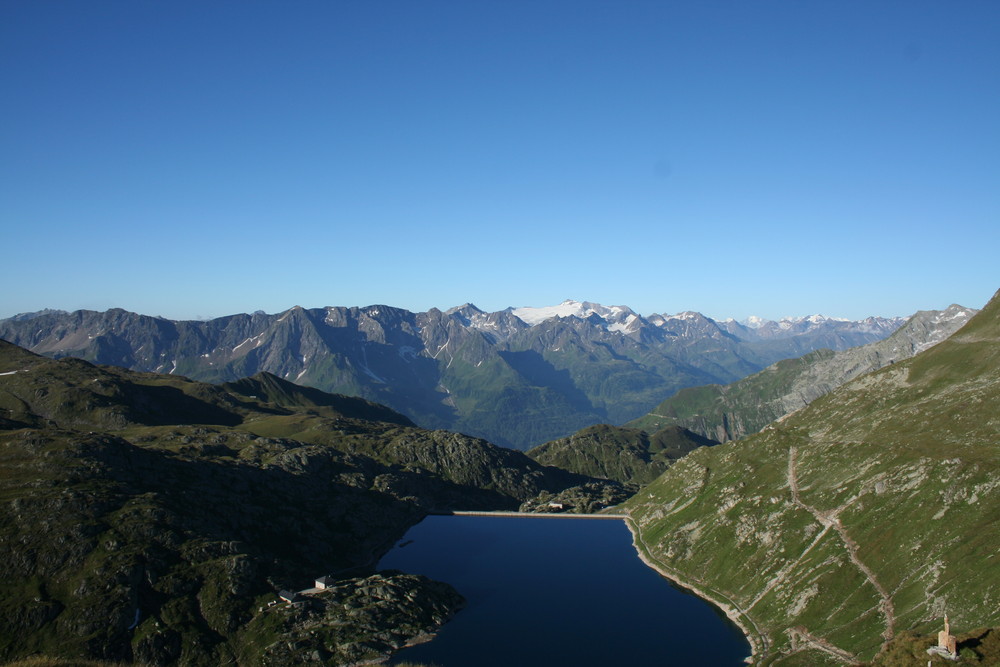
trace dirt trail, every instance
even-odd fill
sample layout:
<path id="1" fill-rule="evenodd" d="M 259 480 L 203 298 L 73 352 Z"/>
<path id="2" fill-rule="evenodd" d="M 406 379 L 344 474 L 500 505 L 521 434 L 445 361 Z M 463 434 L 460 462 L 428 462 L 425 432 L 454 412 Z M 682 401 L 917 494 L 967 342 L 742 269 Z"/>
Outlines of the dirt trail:
<path id="1" fill-rule="evenodd" d="M 793 653 L 808 648 L 824 652 L 840 660 L 850 663 L 858 663 L 858 658 L 852 654 L 833 645 L 824 639 L 816 636 L 808 632 L 804 626 L 799 626 L 794 628 L 790 628 L 788 632 L 793 644 Z"/>
<path id="2" fill-rule="evenodd" d="M 882 635 L 884 640 L 882 648 L 894 637 L 895 620 L 894 607 L 890 594 L 877 580 L 873 571 L 861 561 L 858 555 L 858 545 L 848 534 L 839 517 L 842 510 L 847 507 L 850 503 L 829 511 L 821 511 L 804 503 L 800 498 L 797 477 L 797 448 L 792 446 L 789 450 L 788 470 L 787 477 L 793 500 L 796 505 L 812 514 L 816 520 L 826 528 L 832 527 L 839 535 L 851 562 L 860 570 L 875 589 L 881 598 L 879 606 L 886 620 L 886 628 Z"/>
<path id="3" fill-rule="evenodd" d="M 754 599 L 750 603 L 747 607 L 747 611 L 751 609 L 780 583 L 785 580 L 788 576 L 812 550 L 826 535 L 831 528 L 825 525 L 809 545 L 803 550 L 795 560 L 790 561 L 774 576 Z"/>

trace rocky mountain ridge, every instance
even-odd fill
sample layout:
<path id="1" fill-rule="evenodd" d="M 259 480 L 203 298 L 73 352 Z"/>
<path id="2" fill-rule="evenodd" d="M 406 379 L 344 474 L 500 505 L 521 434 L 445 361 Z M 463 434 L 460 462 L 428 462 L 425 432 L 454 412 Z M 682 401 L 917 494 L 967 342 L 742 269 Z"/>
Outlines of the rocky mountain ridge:
<path id="1" fill-rule="evenodd" d="M 653 431 L 669 425 L 678 425 L 720 442 L 737 439 L 756 432 L 770 423 L 804 407 L 814 400 L 853 378 L 909 358 L 941 342 L 961 327 L 978 311 L 954 304 L 942 311 L 919 311 L 887 338 L 842 351 L 818 350 L 798 358 L 780 361 L 756 373 L 728 385 L 710 385 L 683 389 L 663 402 L 647 415 L 629 422 L 628 426 Z"/>
<path id="2" fill-rule="evenodd" d="M 718 443 L 679 426 L 671 425 L 650 433 L 640 429 L 602 424 L 583 429 L 569 437 L 551 441 L 528 451 L 527 455 L 540 463 L 591 476 L 618 481 L 635 489 L 654 480 L 674 462 L 699 447 L 712 446 Z"/>
<path id="3" fill-rule="evenodd" d="M 498 444 L 524 449 L 599 422 L 621 423 L 639 417 L 682 387 L 734 381 L 781 359 L 795 357 L 821 347 L 843 349 L 885 337 L 901 323 L 900 318 L 873 318 L 857 323 L 821 318 L 752 329 L 734 322 L 720 323 L 695 313 L 642 317 L 624 306 L 606 307 L 589 303 L 567 302 L 551 309 L 509 309 L 489 314 L 470 304 L 448 310 L 417 313 L 387 306 L 308 308 L 296 307 L 279 314 L 241 314 L 205 321 L 174 321 L 117 310 L 38 313 L 0 321 L 0 337 L 32 351 L 54 357 L 73 356 L 142 371 L 182 375 L 209 382 L 226 382 L 265 371 L 282 378 L 330 392 L 363 397 L 391 407 L 426 428 L 444 428 L 483 437 Z"/>

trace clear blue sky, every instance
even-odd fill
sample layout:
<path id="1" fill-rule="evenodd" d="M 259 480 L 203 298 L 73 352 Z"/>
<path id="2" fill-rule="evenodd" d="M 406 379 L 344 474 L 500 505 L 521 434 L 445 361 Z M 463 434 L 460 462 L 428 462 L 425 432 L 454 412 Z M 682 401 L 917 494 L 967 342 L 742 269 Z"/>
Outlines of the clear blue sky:
<path id="1" fill-rule="evenodd" d="M 43 308 L 122 308 L 179 319 L 288 308 L 385 303 L 419 311 L 473 302 L 484 309 L 550 305 L 570 298 L 631 307 L 644 314 L 697 310 L 714 317 L 903 315 L 956 302 L 979 308 L 1000 286 L 1000 4 L 994 1 L 605 1 L 575 0 L 200 2 L 6 0 L 0 6 L 0 317 Z"/>

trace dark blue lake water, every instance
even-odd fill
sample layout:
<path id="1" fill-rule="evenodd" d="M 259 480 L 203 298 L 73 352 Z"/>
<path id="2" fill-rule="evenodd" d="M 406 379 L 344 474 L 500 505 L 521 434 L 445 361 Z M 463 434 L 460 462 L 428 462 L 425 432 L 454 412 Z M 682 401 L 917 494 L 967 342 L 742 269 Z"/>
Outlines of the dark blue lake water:
<path id="1" fill-rule="evenodd" d="M 431 516 L 412 528 L 401 542 L 380 561 L 380 569 L 399 569 L 450 583 L 468 600 L 467 606 L 445 625 L 433 641 L 401 651 L 390 665 L 405 661 L 430 663 L 442 667 L 535 667 L 634 665 L 674 665 L 739 666 L 751 649 L 739 630 L 707 603 L 676 588 L 639 560 L 631 542 L 631 536 L 623 521 L 595 520 Z"/>

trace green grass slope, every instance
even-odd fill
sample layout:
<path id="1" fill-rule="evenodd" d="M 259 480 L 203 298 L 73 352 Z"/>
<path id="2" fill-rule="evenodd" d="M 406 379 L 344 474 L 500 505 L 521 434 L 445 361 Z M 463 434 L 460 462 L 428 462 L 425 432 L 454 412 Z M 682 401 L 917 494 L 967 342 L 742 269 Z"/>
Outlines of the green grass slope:
<path id="1" fill-rule="evenodd" d="M 873 659 L 904 631 L 935 632 L 947 611 L 958 634 L 1000 623 L 1000 293 L 983 310 L 946 341 L 910 359 L 852 381 L 777 424 L 746 440 L 698 450 L 677 463 L 628 503 L 640 551 L 664 571 L 720 603 L 752 635 L 760 663 L 788 665 L 841 664 Z"/>
<path id="2" fill-rule="evenodd" d="M 286 408 L 303 408 L 308 411 L 330 417 L 348 417 L 371 421 L 392 423 L 404 426 L 415 426 L 411 420 L 397 412 L 377 403 L 356 397 L 330 393 L 310 387 L 298 385 L 266 372 L 262 372 L 250 377 L 222 384 L 222 388 L 229 392 Z"/>

